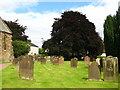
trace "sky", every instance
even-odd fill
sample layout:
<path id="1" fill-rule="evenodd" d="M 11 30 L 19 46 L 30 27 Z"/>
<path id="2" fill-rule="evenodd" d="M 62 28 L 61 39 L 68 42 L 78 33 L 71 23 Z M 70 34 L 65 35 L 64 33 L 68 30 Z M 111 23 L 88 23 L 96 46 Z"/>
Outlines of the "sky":
<path id="1" fill-rule="evenodd" d="M 67 11 L 71 10 L 80 12 L 85 15 L 89 20 L 89 21 L 94 23 L 96 28 L 96 32 L 98 32 L 100 37 L 103 39 L 104 38 L 103 29 L 103 25 L 105 20 L 107 16 L 111 14 L 112 15 L 116 14 L 116 12 L 118 9 L 118 4 L 119 0 L 2 0 L 0 4 L 0 17 L 5 20 L 10 21 L 14 21 L 18 19 L 18 23 L 24 26 L 27 26 L 27 29 L 25 33 L 33 43 L 37 45 L 41 48 L 43 41 L 51 38 L 50 34 L 52 30 L 52 27 L 51 27 L 54 21 L 54 18 L 60 18 L 61 14 L 65 11 Z"/>

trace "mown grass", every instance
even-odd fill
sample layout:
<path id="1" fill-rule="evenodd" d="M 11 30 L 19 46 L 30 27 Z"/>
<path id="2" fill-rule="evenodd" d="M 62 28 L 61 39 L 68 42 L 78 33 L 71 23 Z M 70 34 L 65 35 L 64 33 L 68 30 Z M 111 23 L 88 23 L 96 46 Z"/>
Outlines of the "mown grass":
<path id="1" fill-rule="evenodd" d="M 15 69 L 13 65 L 10 66 L 3 70 L 2 71 L 2 87 L 5 88 L 118 88 L 118 82 L 106 81 L 89 81 L 87 80 L 88 76 L 88 68 L 84 66 L 83 60 L 78 62 L 78 67 L 76 68 L 72 68 L 70 67 L 70 63 L 69 61 L 65 61 L 65 64 L 56 66 L 51 64 L 50 62 L 47 62 L 47 64 L 40 64 L 39 62 L 35 62 L 34 65 L 34 80 L 23 80 L 19 79 L 19 72 Z"/>

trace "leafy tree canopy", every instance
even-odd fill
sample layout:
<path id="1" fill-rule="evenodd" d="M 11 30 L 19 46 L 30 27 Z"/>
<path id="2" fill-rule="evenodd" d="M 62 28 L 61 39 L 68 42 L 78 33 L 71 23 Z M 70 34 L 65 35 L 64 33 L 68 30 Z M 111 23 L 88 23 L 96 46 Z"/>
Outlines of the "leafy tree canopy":
<path id="1" fill-rule="evenodd" d="M 16 58 L 22 55 L 24 55 L 28 53 L 29 53 L 30 47 L 26 42 L 22 41 L 20 41 L 16 40 L 12 42 L 14 49 L 13 47 L 14 55 Z"/>
<path id="2" fill-rule="evenodd" d="M 12 38 L 13 42 L 15 40 L 27 41 L 28 39 L 27 40 L 28 36 L 26 35 L 25 34 L 25 30 L 28 28 L 25 26 L 21 25 L 18 23 L 17 22 L 18 20 L 14 21 L 15 22 L 11 21 L 5 21 L 5 22 L 8 26 L 12 32 Z"/>
<path id="3" fill-rule="evenodd" d="M 95 25 L 86 18 L 86 16 L 78 12 L 69 11 L 65 11 L 67 12 L 62 13 L 61 18 L 55 18 L 55 21 L 52 26 L 53 28 L 51 34 L 51 39 L 48 40 L 43 43 L 43 49 L 48 49 L 50 55 L 61 55 L 65 57 L 66 58 L 70 58 L 75 57 L 79 58 L 88 54 L 90 56 L 95 56 L 101 54 L 102 50 L 103 50 L 103 46 L 102 41 L 98 34 L 95 30 Z"/>

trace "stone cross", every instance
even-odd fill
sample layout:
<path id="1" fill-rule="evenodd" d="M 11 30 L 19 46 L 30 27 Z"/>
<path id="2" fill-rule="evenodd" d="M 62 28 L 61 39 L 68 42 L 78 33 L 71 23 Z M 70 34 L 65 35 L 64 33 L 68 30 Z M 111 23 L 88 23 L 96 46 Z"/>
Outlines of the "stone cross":
<path id="1" fill-rule="evenodd" d="M 99 64 L 95 61 L 93 61 L 93 62 L 90 66 L 89 64 L 88 71 L 88 80 L 100 80 L 100 71 L 98 65 Z"/>
<path id="2" fill-rule="evenodd" d="M 107 57 L 103 60 L 103 67 L 104 77 L 104 81 L 118 81 L 118 58 L 116 57 L 109 56 Z"/>
<path id="3" fill-rule="evenodd" d="M 34 68 L 34 64 L 33 57 L 31 56 L 25 55 L 27 56 L 21 56 L 21 58 L 19 59 L 21 59 L 19 63 L 19 76 L 22 80 L 23 79 L 33 80 Z"/>
<path id="4" fill-rule="evenodd" d="M 76 68 L 77 66 L 78 60 L 75 56 L 75 58 L 72 58 L 71 61 L 71 67 L 72 67 Z"/>

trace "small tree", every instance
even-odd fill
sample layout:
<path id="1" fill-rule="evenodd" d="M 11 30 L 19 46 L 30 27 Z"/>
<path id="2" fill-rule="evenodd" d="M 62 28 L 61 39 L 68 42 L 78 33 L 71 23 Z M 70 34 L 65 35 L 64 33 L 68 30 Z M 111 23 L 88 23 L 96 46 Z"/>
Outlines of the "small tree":
<path id="1" fill-rule="evenodd" d="M 24 55 L 28 53 L 29 53 L 30 47 L 27 43 L 28 42 L 20 41 L 15 40 L 15 42 L 14 40 L 12 44 L 13 44 L 14 55 L 16 59 L 18 56 Z"/>

